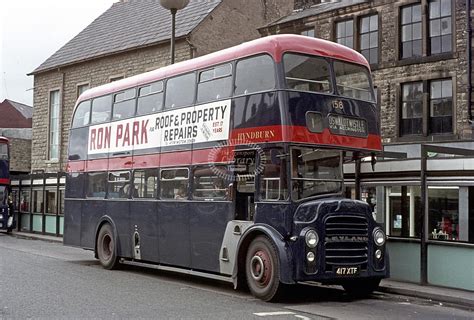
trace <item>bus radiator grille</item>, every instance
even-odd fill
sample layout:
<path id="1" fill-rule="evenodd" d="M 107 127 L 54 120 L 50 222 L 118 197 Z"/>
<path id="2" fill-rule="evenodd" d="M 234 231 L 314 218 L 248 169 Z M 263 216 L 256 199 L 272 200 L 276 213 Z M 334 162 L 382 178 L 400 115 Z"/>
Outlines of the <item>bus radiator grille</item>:
<path id="1" fill-rule="evenodd" d="M 326 272 L 332 272 L 336 266 L 360 266 L 360 270 L 367 270 L 368 254 L 368 222 L 366 217 L 362 216 L 333 215 L 325 218 L 325 241 L 324 245 L 325 253 L 325 268 Z"/>

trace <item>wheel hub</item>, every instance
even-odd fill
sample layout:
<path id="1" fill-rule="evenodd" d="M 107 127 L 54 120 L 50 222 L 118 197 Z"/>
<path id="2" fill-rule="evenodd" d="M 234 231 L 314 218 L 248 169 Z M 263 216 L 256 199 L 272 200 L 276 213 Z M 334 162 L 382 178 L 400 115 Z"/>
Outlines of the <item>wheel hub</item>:
<path id="1" fill-rule="evenodd" d="M 272 268 L 271 261 L 269 255 L 264 251 L 260 250 L 256 252 L 250 261 L 250 269 L 252 278 L 261 286 L 266 286 L 269 282 L 271 278 L 272 274 Z"/>

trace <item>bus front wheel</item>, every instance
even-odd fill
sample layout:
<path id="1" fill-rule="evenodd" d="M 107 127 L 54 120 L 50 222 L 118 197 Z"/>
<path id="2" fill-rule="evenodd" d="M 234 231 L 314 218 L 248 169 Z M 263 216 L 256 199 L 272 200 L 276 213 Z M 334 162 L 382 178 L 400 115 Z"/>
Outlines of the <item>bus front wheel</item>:
<path id="1" fill-rule="evenodd" d="M 254 296 L 265 301 L 273 300 L 277 298 L 281 287 L 279 262 L 276 249 L 273 243 L 266 236 L 258 236 L 253 240 L 248 249 L 246 257 L 246 275 L 248 287 Z"/>
<path id="2" fill-rule="evenodd" d="M 101 228 L 98 235 L 97 242 L 97 255 L 100 262 L 102 266 L 106 269 L 112 270 L 117 268 L 119 264 L 119 259 L 116 252 L 116 245 L 114 235 L 112 228 L 110 224 L 104 224 Z"/>

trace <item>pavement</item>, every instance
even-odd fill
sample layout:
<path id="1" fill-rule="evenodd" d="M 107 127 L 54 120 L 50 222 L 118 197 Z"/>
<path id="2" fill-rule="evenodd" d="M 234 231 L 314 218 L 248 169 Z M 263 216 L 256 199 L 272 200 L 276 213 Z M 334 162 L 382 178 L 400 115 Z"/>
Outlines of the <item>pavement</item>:
<path id="1" fill-rule="evenodd" d="M 474 310 L 474 291 L 463 290 L 436 286 L 405 282 L 388 279 L 383 279 L 378 290 L 378 291 L 391 294 L 395 294 L 431 300 L 436 302 L 460 306 Z M 57 237 L 53 236 L 36 234 L 21 232 L 13 232 L 13 235 L 19 238 L 38 240 L 61 243 L 63 242 L 62 237 Z"/>

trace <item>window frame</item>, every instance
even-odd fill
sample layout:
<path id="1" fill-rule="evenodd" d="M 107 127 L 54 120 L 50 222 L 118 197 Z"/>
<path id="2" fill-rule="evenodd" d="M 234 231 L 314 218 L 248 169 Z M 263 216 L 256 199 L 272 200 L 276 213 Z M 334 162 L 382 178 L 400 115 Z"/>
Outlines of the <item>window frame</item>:
<path id="1" fill-rule="evenodd" d="M 57 88 L 49 90 L 48 95 L 48 139 L 47 137 L 48 144 L 47 148 L 48 152 L 48 160 L 54 162 L 58 161 L 61 156 L 61 125 L 61 121 L 62 113 L 61 109 L 62 105 L 61 100 L 62 96 L 62 92 L 61 88 Z M 51 138 L 52 130 L 51 132 L 52 124 L 52 94 L 57 92 L 57 118 L 55 123 L 57 127 L 55 131 L 57 135 L 57 147 L 56 151 L 57 153 L 55 158 L 52 154 L 52 136 Z"/>
<path id="2" fill-rule="evenodd" d="M 132 186 L 131 181 L 132 175 L 130 171 L 128 170 L 114 170 L 112 171 L 108 171 L 106 172 L 107 176 L 106 187 L 106 199 L 111 199 L 115 201 L 120 200 L 126 200 L 131 198 L 131 194 Z M 123 189 L 128 185 L 128 189 L 125 194 L 124 192 L 125 197 L 120 197 L 120 191 L 117 197 L 110 198 L 111 191 L 111 187 L 112 187 L 119 184 L 123 184 L 122 189 Z M 119 176 L 123 174 L 128 174 L 128 180 L 111 181 L 110 177 L 115 174 L 119 174 L 117 175 Z"/>
<path id="3" fill-rule="evenodd" d="M 302 92 L 306 92 L 316 94 L 336 95 L 335 88 L 335 77 L 333 65 L 333 59 L 326 57 L 290 51 L 286 51 L 282 53 L 282 64 L 283 74 L 284 90 Z M 329 81 L 330 91 L 327 92 L 323 91 L 315 91 L 299 90 L 293 89 L 288 87 L 286 72 L 284 60 L 286 55 L 296 55 L 323 60 L 327 63 L 328 67 L 329 75 Z M 312 81 L 308 79 L 301 79 L 304 80 L 308 80 L 308 83 Z"/>
<path id="4" fill-rule="evenodd" d="M 192 70 L 194 71 L 187 72 L 180 74 L 174 75 L 165 79 L 163 79 L 164 83 L 164 87 L 163 90 L 164 94 L 162 112 L 167 111 L 175 110 L 177 109 L 189 107 L 196 105 L 197 93 L 197 74 L 196 70 Z M 188 76 L 189 75 L 193 75 L 194 77 L 193 99 L 192 100 L 189 104 L 179 105 L 167 105 L 168 83 L 171 80 L 186 76 Z"/>
<path id="5" fill-rule="evenodd" d="M 133 184 L 134 188 L 138 189 L 135 183 L 135 174 L 138 172 L 143 172 L 144 174 L 148 171 L 156 173 L 156 177 L 155 188 L 153 197 L 143 197 L 137 196 L 139 197 L 134 197 L 132 193 L 131 198 L 137 201 L 148 201 L 155 200 L 158 198 L 160 187 L 159 178 L 160 170 L 157 168 L 139 168 L 141 169 L 136 169 L 132 171 L 131 178 L 131 184 Z M 146 185 L 146 179 L 143 184 Z"/>
<path id="6" fill-rule="evenodd" d="M 456 49 L 454 44 L 455 40 L 455 25 L 453 17 L 455 6 L 452 0 L 447 0 L 450 4 L 450 14 L 442 17 L 442 13 L 441 9 L 442 7 L 441 2 L 444 0 L 440 0 L 440 16 L 436 18 L 431 18 L 431 3 L 433 3 L 433 0 L 427 0 L 427 20 L 426 27 L 427 31 L 426 37 L 428 52 L 430 56 L 436 55 L 447 54 L 451 53 Z M 432 53 L 432 45 L 431 41 L 433 37 L 431 35 L 431 22 L 434 20 L 440 20 L 440 36 L 435 36 L 441 38 L 440 40 L 441 48 L 440 46 L 441 51 L 436 53 Z M 442 51 L 442 46 L 443 42 L 442 39 L 443 35 L 441 33 L 442 32 L 441 25 L 443 18 L 448 18 L 449 16 L 450 22 L 450 26 L 451 30 L 450 35 L 450 51 Z"/>
<path id="7" fill-rule="evenodd" d="M 205 69 L 197 70 L 196 85 L 195 101 L 195 105 L 200 104 L 204 104 L 225 99 L 230 99 L 234 94 L 234 87 L 236 63 L 235 61 L 228 61 L 230 62 L 221 63 L 217 65 L 214 65 Z M 230 77 L 229 95 L 225 97 L 221 97 L 218 99 L 207 100 L 199 101 L 199 85 L 202 83 L 207 83 L 213 81 L 228 78 L 226 77 Z M 207 71 L 214 70 L 223 66 L 230 66 L 230 74 L 219 76 L 215 76 L 211 79 L 201 81 L 201 74 Z"/>
<path id="8" fill-rule="evenodd" d="M 136 99 L 135 116 L 143 116 L 162 112 L 164 111 L 165 95 L 165 80 L 167 79 L 160 79 L 137 87 L 136 95 Z M 154 95 L 159 95 L 157 94 L 162 94 L 161 101 L 161 106 L 159 111 L 153 112 L 143 113 L 139 113 L 139 102 L 140 98 L 148 97 Z M 152 92 L 145 94 L 141 96 L 140 94 L 141 90 L 147 87 L 151 88 L 154 83 L 161 83 L 161 89 L 160 91 Z"/>
<path id="9" fill-rule="evenodd" d="M 128 88 L 112 94 L 112 106 L 111 111 L 110 122 L 123 120 L 132 118 L 136 115 L 137 107 L 138 95 L 138 91 L 136 87 L 131 87 L 133 88 Z M 114 118 L 116 105 L 125 102 L 131 101 L 133 100 L 134 102 L 133 110 L 132 114 L 126 117 L 117 119 Z M 134 92 L 133 97 L 131 98 L 125 98 L 119 101 L 117 101 L 117 97 L 121 94 L 127 95 L 125 94 L 128 92 L 133 90 Z"/>
<path id="10" fill-rule="evenodd" d="M 159 168 L 158 185 L 157 193 L 158 199 L 162 200 L 163 201 L 188 201 L 190 198 L 190 177 L 191 177 L 190 173 L 191 171 L 189 167 L 167 167 L 163 168 Z M 163 181 L 187 181 L 186 194 L 186 195 L 184 199 L 167 198 L 163 198 L 162 195 L 162 189 Z M 171 171 L 174 170 L 186 170 L 187 172 L 187 178 L 177 179 L 162 179 L 162 172 L 165 171 Z"/>
<path id="11" fill-rule="evenodd" d="M 359 52 L 363 55 L 362 50 L 369 50 L 369 60 L 367 57 L 366 59 L 371 66 L 376 66 L 380 63 L 381 55 L 380 42 L 381 20 L 379 12 L 372 12 L 365 15 L 358 17 L 358 26 L 357 35 L 357 47 Z M 369 34 L 369 48 L 362 49 L 362 35 Z M 376 32 L 377 32 L 377 38 L 376 42 L 377 46 L 372 48 L 370 46 L 370 34 Z M 364 18 L 369 18 L 369 31 L 362 33 L 362 22 Z M 377 62 L 370 62 L 370 49 L 376 49 L 377 53 Z M 377 24 L 377 28 L 374 32 L 370 28 L 370 18 L 376 16 Z"/>
<path id="12" fill-rule="evenodd" d="M 396 141 L 402 142 L 409 141 L 425 141 L 429 138 L 430 140 L 437 141 L 447 140 L 455 138 L 457 133 L 456 120 L 456 106 L 457 102 L 456 89 L 456 75 L 453 71 L 448 73 L 436 73 L 427 79 L 419 76 L 415 77 L 411 77 L 404 79 L 405 81 L 395 84 L 396 88 L 396 119 L 397 119 L 395 131 L 396 131 Z M 452 86 L 452 132 L 448 133 L 437 133 L 431 134 L 429 126 L 430 88 L 429 88 L 431 81 L 436 81 L 438 80 L 451 80 Z M 421 135 L 409 135 L 401 136 L 400 124 L 402 103 L 402 85 L 406 83 L 415 82 L 420 82 L 420 80 L 423 84 L 423 127 Z"/>
<path id="13" fill-rule="evenodd" d="M 348 18 L 343 18 L 334 22 L 334 42 L 352 49 L 356 51 L 356 45 L 357 43 L 355 35 L 357 34 L 355 28 L 356 30 L 357 23 L 354 23 L 354 17 L 350 17 Z M 349 22 L 353 23 L 352 24 L 352 35 L 347 37 L 346 32 L 346 23 L 348 23 Z M 344 37 L 338 37 L 338 26 L 342 23 L 344 23 Z M 348 37 L 352 37 L 352 46 L 350 47 L 345 44 L 345 40 L 344 40 L 344 44 L 338 41 L 339 39 L 345 39 L 350 38 Z"/>
<path id="14" fill-rule="evenodd" d="M 270 54 L 266 53 L 258 53 L 256 54 L 250 55 L 233 60 L 234 66 L 232 85 L 233 90 L 231 90 L 231 96 L 232 98 L 250 95 L 266 92 L 277 90 L 279 86 L 278 75 L 279 70 L 278 69 L 278 65 Z M 268 89 L 237 94 L 236 91 L 237 69 L 239 62 L 260 56 L 266 56 L 270 58 L 272 62 L 273 66 L 274 78 L 274 83 L 273 88 Z"/>
<path id="15" fill-rule="evenodd" d="M 89 126 L 92 126 L 110 122 L 112 118 L 112 114 L 113 98 L 114 93 L 111 93 L 107 94 L 91 98 L 90 100 L 91 102 L 91 106 L 90 117 Z M 110 110 L 109 114 L 108 119 L 107 119 L 103 121 L 95 122 L 91 121 L 93 120 L 93 111 L 94 101 L 101 98 L 105 98 L 103 97 L 109 97 L 110 99 Z"/>

